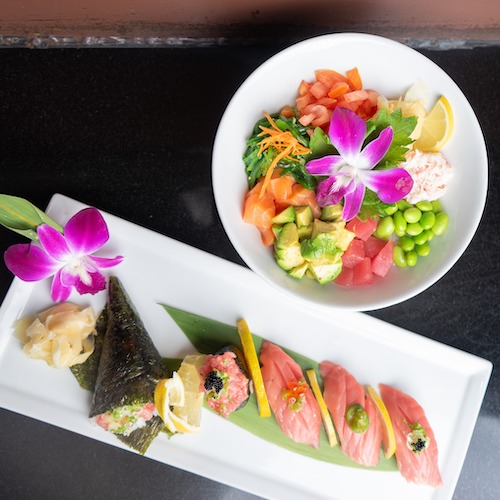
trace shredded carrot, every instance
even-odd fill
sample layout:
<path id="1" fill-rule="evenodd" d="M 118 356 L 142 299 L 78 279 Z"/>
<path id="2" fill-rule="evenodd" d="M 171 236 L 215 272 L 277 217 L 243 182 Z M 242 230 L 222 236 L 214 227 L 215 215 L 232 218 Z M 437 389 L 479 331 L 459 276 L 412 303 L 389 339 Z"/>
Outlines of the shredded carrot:
<path id="1" fill-rule="evenodd" d="M 294 161 L 298 160 L 290 155 L 301 155 L 310 153 L 310 149 L 304 146 L 292 135 L 290 131 L 282 131 L 275 123 L 269 114 L 265 112 L 264 113 L 272 128 L 260 126 L 262 131 L 259 136 L 268 135 L 260 141 L 260 147 L 258 153 L 259 156 L 267 149 L 272 146 L 280 152 L 273 160 L 268 168 L 261 188 L 260 197 L 263 197 L 274 170 L 277 165 L 282 159 L 287 158 Z"/>

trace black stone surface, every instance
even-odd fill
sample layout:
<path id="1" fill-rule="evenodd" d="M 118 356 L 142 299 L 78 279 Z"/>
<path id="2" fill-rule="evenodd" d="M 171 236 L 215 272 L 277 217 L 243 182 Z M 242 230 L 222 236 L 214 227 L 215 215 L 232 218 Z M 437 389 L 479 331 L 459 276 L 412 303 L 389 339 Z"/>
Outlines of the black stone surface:
<path id="1" fill-rule="evenodd" d="M 43 209 L 56 191 L 237 263 L 244 265 L 227 238 L 217 216 L 211 190 L 211 148 L 218 122 L 228 101 L 241 83 L 260 64 L 283 46 L 233 46 L 143 49 L 52 49 L 46 50 L 4 49 L 0 51 L 0 192 L 24 197 Z M 500 362 L 500 263 L 500 179 L 499 103 L 500 47 L 481 48 L 422 52 L 449 73 L 471 102 L 483 129 L 489 154 L 490 184 L 486 209 L 476 236 L 458 263 L 441 280 L 425 292 L 405 303 L 368 314 L 493 361 Z M 2 497 L 11 499 L 166 498 L 204 498 L 245 499 L 252 495 L 2 409 L 0 413 L 0 472 Z M 494 370 L 454 497 L 458 499 L 495 499 L 500 491 L 500 375 Z M 0 301 L 4 297 L 13 278 L 0 260 Z M 22 240 L 15 234 L 0 228 L 0 251 Z M 383 492 L 374 492 L 374 498 L 383 498 Z M 474 204 L 474 200 L 463 199 L 464 204 Z"/>

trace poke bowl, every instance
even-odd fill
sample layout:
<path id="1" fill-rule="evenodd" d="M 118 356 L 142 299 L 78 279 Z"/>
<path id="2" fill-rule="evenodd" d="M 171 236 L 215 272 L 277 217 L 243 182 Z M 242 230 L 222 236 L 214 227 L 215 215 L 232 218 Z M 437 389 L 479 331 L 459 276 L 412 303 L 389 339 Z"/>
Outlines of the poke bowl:
<path id="1" fill-rule="evenodd" d="M 295 44 L 276 54 L 261 65 L 246 79 L 233 96 L 222 116 L 215 138 L 212 160 L 212 178 L 215 202 L 223 226 L 232 244 L 249 268 L 282 292 L 311 304 L 339 309 L 358 311 L 374 310 L 397 304 L 421 293 L 442 278 L 455 264 L 469 245 L 479 225 L 486 200 L 488 173 L 486 147 L 480 126 L 471 105 L 455 82 L 437 65 L 419 52 L 400 43 L 376 35 L 343 33 L 318 36 Z M 297 98 L 304 94 L 300 84 L 313 85 L 319 70 L 350 76 L 353 69 L 363 89 L 373 89 L 377 95 L 377 110 L 365 122 L 375 119 L 381 108 L 389 102 L 401 102 L 409 92 L 416 92 L 425 110 L 425 117 L 415 117 L 415 123 L 421 123 L 439 101 L 445 100 L 449 135 L 438 150 L 422 152 L 441 155 L 449 169 L 445 188 L 438 198 L 439 211 L 446 211 L 447 225 L 445 232 L 427 242 L 427 252 L 413 262 L 392 263 L 391 268 L 384 276 L 374 275 L 368 284 L 339 284 L 336 279 L 321 283 L 311 275 L 311 265 L 299 278 L 278 263 L 277 243 L 280 232 L 289 219 L 273 223 L 274 241 L 263 244 L 263 232 L 255 225 L 244 220 L 246 197 L 258 179 L 251 180 L 243 158 L 249 151 L 250 138 L 262 129 L 258 124 L 266 123 L 268 130 L 274 128 L 284 109 L 293 109 L 287 116 L 293 117 L 300 128 L 303 115 L 297 111 Z M 329 115 L 329 123 L 323 126 L 323 139 L 331 132 L 333 120 L 346 115 L 344 106 L 338 104 Z M 392 217 L 398 206 L 400 214 L 405 210 L 403 197 L 399 203 L 384 199 L 386 214 Z M 391 242 L 391 256 L 403 233 L 390 232 L 381 238 Z M 403 161 L 396 166 L 405 169 L 406 159 L 419 141 L 406 142 Z M 311 139 L 319 126 L 306 120 L 304 137 Z M 273 178 L 285 175 L 278 161 L 273 164 Z M 346 214 L 347 197 L 334 200 Z M 318 173 L 308 167 L 308 161 L 302 161 L 302 171 Z M 380 222 L 384 214 L 371 214 L 367 217 Z M 331 174 L 316 175 L 317 185 Z M 396 123 L 392 128 L 394 142 L 400 125 Z M 330 135 L 326 140 L 330 148 L 335 142 Z M 297 158 L 289 155 L 290 159 L 298 163 Z M 359 212 L 359 220 L 367 220 Z M 384 170 L 378 164 L 374 170 Z M 314 190 L 318 199 L 319 187 Z M 290 152 L 289 147 L 280 158 Z M 371 191 L 371 183 L 364 193 Z M 263 170 L 260 181 L 266 177 Z M 399 117 L 409 117 L 404 112 Z"/>

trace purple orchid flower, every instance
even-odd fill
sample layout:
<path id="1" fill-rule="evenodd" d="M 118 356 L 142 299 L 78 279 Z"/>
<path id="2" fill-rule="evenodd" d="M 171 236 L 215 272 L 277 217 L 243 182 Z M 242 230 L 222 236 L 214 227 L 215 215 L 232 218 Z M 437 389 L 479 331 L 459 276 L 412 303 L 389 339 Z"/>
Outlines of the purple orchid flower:
<path id="1" fill-rule="evenodd" d="M 109 240 L 109 233 L 105 220 L 96 208 L 86 208 L 74 215 L 66 224 L 63 234 L 47 224 L 40 225 L 37 229 L 38 238 L 41 246 L 30 244 L 17 244 L 8 248 L 4 256 L 7 267 L 22 280 L 30 282 L 37 281 L 53 276 L 51 291 L 51 297 L 56 302 L 65 301 L 69 296 L 73 287 L 81 294 L 94 294 L 105 289 L 106 285 L 105 277 L 98 271 L 118 265 L 123 260 L 122 256 L 107 258 L 91 255 L 103 246 Z"/>
<path id="2" fill-rule="evenodd" d="M 409 173 L 402 168 L 395 168 L 387 170 L 372 170 L 380 162 L 390 147 L 394 134 L 392 127 L 385 128 L 376 139 L 372 141 L 362 150 L 367 128 L 364 120 L 351 110 L 337 106 L 332 115 L 329 130 L 329 136 L 332 143 L 340 155 L 329 155 L 306 163 L 306 170 L 313 175 L 329 177 L 318 184 L 316 198 L 320 206 L 333 205 L 344 199 L 343 219 L 347 221 L 355 217 L 359 211 L 364 197 L 366 186 L 374 191 L 384 203 L 393 203 L 400 200 L 410 192 L 413 185 L 413 181 Z"/>

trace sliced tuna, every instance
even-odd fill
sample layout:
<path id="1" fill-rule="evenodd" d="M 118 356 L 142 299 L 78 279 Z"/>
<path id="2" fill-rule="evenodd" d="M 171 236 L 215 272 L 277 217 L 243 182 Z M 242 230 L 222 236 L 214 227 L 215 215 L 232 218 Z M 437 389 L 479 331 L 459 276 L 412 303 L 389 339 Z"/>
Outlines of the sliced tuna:
<path id="1" fill-rule="evenodd" d="M 279 347 L 267 341 L 264 341 L 260 353 L 260 360 L 262 364 L 262 375 L 269 403 L 276 419 L 283 432 L 295 442 L 309 445 L 315 448 L 319 447 L 321 425 L 321 416 L 318 404 L 307 382 L 299 365 Z"/>
<path id="2" fill-rule="evenodd" d="M 438 465 L 438 449 L 434 434 L 423 409 L 413 398 L 399 390 L 381 383 L 379 387 L 381 396 L 386 406 L 394 428 L 396 440 L 396 456 L 400 473 L 410 482 L 433 486 L 441 486 L 442 480 Z"/>
<path id="3" fill-rule="evenodd" d="M 382 436 L 378 412 L 371 398 L 366 396 L 363 388 L 352 375 L 341 366 L 325 360 L 320 365 L 320 371 L 323 381 L 325 402 L 331 414 L 338 435 L 342 450 L 346 455 L 359 464 L 367 466 L 376 466 L 379 460 Z M 363 432 L 354 432 L 347 423 L 346 412 L 353 405 L 360 405 L 365 409 L 370 422 L 368 428 Z"/>

